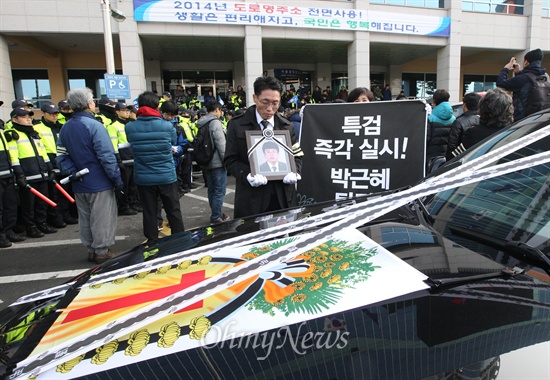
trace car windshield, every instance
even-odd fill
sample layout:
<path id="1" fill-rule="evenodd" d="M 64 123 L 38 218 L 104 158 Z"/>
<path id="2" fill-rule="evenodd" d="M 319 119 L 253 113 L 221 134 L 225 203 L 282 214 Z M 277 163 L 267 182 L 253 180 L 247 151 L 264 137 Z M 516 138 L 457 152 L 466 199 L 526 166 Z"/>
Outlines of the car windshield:
<path id="1" fill-rule="evenodd" d="M 507 242 L 519 241 L 540 250 L 547 255 L 550 254 L 550 247 L 547 243 L 550 238 L 550 185 L 550 163 L 538 165 L 505 175 L 441 192 L 431 199 L 426 208 L 435 219 L 434 227 L 445 235 L 452 233 L 453 228 L 456 230 L 469 231 L 473 234 L 482 235 L 494 241 Z M 461 164 L 470 161 L 490 151 L 515 141 L 525 135 L 543 126 L 539 122 L 537 126 L 521 124 L 514 128 L 504 130 L 474 148 L 461 159 Z M 511 161 L 546 151 L 550 145 L 550 137 L 546 137 L 507 155 L 492 165 Z M 452 238 L 470 248 L 493 256 L 495 250 L 470 241 L 466 236 L 463 241 L 456 237 Z"/>

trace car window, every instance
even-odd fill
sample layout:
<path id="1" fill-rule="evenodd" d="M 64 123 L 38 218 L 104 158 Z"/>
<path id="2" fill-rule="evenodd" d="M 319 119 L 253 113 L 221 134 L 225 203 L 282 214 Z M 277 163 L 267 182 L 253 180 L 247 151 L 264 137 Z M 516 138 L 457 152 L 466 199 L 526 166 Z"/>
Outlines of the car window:
<path id="1" fill-rule="evenodd" d="M 458 228 L 464 231 L 471 231 L 478 234 L 483 234 L 489 239 L 505 242 L 512 241 L 521 241 L 550 255 L 550 247 L 547 243 L 550 237 L 550 164 L 541 164 L 516 172 L 438 193 L 427 205 L 428 210 L 435 219 L 434 227 L 445 225 L 446 231 L 441 231 L 445 234 L 451 228 Z M 514 141 L 532 131 L 532 128 L 514 128 L 497 134 L 465 155 L 461 163 L 469 161 L 506 144 Z M 550 147 L 550 137 L 545 137 L 502 158 L 496 163 L 503 163 L 545 151 Z"/>

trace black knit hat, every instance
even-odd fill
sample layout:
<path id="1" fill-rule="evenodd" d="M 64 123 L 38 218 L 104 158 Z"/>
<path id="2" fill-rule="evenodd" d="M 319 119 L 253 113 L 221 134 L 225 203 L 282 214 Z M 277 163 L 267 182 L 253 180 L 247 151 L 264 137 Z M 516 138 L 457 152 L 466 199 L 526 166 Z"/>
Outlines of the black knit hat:
<path id="1" fill-rule="evenodd" d="M 535 61 L 542 61 L 543 59 L 543 53 L 541 49 L 536 49 L 531 51 L 529 51 L 526 55 L 525 53 L 524 59 L 531 63 Z"/>

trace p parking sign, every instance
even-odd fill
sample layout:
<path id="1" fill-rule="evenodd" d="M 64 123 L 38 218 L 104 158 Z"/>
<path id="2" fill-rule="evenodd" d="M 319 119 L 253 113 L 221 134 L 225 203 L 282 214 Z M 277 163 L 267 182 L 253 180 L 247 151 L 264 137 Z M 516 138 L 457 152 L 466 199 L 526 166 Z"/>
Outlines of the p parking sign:
<path id="1" fill-rule="evenodd" d="M 104 73 L 104 77 L 107 97 L 113 99 L 126 99 L 130 98 L 130 91 L 129 78 L 127 75 L 105 74 Z"/>

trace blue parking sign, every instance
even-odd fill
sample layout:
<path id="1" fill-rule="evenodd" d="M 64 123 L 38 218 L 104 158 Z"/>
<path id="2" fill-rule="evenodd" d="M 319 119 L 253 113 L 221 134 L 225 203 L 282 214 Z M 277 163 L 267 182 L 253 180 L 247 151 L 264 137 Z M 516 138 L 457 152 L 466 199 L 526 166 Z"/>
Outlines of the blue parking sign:
<path id="1" fill-rule="evenodd" d="M 130 98 L 130 92 L 129 77 L 126 75 L 104 74 L 106 93 L 107 97 L 113 99 L 126 99 Z"/>

